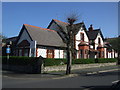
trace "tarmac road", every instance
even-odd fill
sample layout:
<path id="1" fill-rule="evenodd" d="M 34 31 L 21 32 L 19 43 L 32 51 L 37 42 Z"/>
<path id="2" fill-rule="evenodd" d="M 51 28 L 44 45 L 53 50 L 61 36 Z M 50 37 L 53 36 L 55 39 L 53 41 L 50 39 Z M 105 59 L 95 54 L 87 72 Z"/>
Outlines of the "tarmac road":
<path id="1" fill-rule="evenodd" d="M 4 72 L 3 77 L 3 88 L 83 88 L 87 90 L 89 88 L 102 87 L 107 87 L 111 86 L 114 82 L 118 81 L 120 73 L 119 74 L 120 70 L 116 70 L 119 68 L 116 66 L 109 66 L 111 67 L 96 68 L 90 69 L 86 69 L 80 72 L 79 70 L 73 71 L 75 73 L 70 75 L 72 76 L 69 76 L 63 75 L 63 72 L 51 72 L 51 74 L 45 74 L 39 75 L 41 74 L 34 75 L 36 74 L 27 75 L 29 74 L 10 73 Z"/>

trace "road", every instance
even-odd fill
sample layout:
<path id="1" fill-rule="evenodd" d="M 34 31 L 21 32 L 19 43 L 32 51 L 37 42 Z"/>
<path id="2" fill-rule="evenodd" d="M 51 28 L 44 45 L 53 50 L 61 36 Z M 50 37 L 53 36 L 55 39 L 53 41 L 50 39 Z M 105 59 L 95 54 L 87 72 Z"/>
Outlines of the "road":
<path id="1" fill-rule="evenodd" d="M 12 77 L 8 75 L 9 76 L 4 76 L 3 74 L 3 88 L 82 88 L 86 89 L 88 88 L 103 87 L 110 86 L 115 82 L 118 80 L 120 74 L 120 70 L 107 70 L 107 72 L 101 71 L 103 72 L 96 73 L 92 73 L 80 74 L 76 74 L 78 75 L 74 77 L 60 78 L 52 79 L 48 78 L 50 79 L 33 78 L 23 78 L 22 76 L 22 78 L 14 77 L 14 76 Z M 18 74 L 19 77 L 20 77 L 21 74 Z M 114 67 L 114 69 L 116 68 L 118 67 Z"/>

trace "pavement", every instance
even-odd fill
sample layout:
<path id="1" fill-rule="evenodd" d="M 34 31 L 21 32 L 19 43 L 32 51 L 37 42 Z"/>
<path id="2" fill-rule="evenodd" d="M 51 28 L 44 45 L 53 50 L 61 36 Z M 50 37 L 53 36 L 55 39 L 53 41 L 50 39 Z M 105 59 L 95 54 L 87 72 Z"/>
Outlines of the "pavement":
<path id="1" fill-rule="evenodd" d="M 73 77 L 81 75 L 89 75 L 101 73 L 106 72 L 108 72 L 120 70 L 120 66 L 115 65 L 113 66 L 107 66 L 101 67 L 95 68 L 97 67 L 92 68 L 94 67 L 90 68 L 81 69 L 79 70 L 80 69 L 76 70 L 72 70 L 70 75 L 66 75 L 65 72 L 66 71 L 56 71 L 48 72 L 40 74 L 28 74 L 16 72 L 8 71 L 2 71 L 2 77 L 4 77 L 16 79 L 38 79 L 42 80 L 49 79 L 59 79 Z"/>

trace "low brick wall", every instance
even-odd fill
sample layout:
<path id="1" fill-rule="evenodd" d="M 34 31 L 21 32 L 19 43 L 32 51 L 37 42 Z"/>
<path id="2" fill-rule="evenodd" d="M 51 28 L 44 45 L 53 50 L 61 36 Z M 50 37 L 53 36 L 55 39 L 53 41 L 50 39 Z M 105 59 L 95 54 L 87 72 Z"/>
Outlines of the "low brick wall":
<path id="1" fill-rule="evenodd" d="M 73 70 L 78 69 L 92 68 L 96 67 L 107 66 L 116 65 L 116 63 L 101 63 L 97 64 L 82 64 L 76 65 L 78 64 L 72 65 L 71 69 Z M 65 71 L 66 69 L 66 65 L 63 65 L 59 66 L 52 66 L 44 67 L 44 72 L 53 71 Z"/>

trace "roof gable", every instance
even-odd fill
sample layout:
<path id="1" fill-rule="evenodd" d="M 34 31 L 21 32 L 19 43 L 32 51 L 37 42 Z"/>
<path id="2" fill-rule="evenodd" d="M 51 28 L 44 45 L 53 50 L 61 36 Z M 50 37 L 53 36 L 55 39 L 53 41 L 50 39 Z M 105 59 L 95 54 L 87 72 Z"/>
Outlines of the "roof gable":
<path id="1" fill-rule="evenodd" d="M 20 40 L 23 33 L 24 32 L 26 32 L 27 33 L 29 38 L 30 38 L 31 41 L 33 41 L 33 40 L 28 32 L 25 27 L 25 25 L 23 25 L 21 30 L 18 36 L 17 41 L 17 45 L 19 43 L 19 39 Z"/>
<path id="2" fill-rule="evenodd" d="M 104 41 L 104 39 L 103 35 L 100 29 L 96 29 L 92 31 L 86 31 L 87 37 L 88 35 L 89 40 L 95 40 L 99 32 L 101 36 Z"/>

